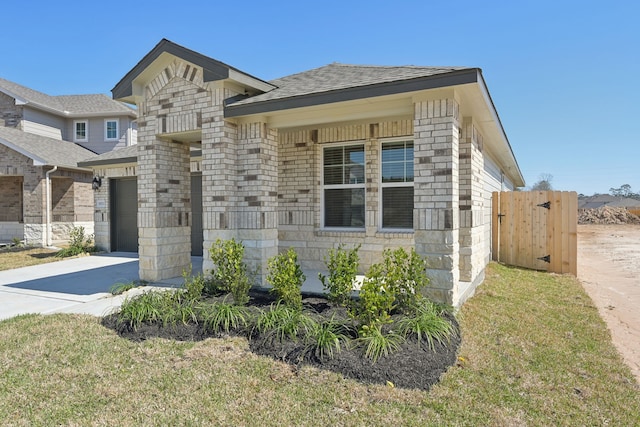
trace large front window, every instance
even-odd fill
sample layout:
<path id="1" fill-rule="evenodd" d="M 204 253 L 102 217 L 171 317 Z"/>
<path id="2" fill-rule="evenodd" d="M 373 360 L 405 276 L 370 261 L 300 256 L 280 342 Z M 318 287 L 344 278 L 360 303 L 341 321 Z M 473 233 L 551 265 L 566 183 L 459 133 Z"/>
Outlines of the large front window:
<path id="1" fill-rule="evenodd" d="M 413 204 L 414 156 L 414 145 L 412 140 L 382 143 L 381 168 L 382 181 L 381 185 L 382 201 L 382 228 L 393 229 L 413 229 Z"/>
<path id="2" fill-rule="evenodd" d="M 324 227 L 353 228 L 364 228 L 365 222 L 365 208 L 364 145 L 358 145 L 336 146 L 324 148 L 323 163 Z"/>

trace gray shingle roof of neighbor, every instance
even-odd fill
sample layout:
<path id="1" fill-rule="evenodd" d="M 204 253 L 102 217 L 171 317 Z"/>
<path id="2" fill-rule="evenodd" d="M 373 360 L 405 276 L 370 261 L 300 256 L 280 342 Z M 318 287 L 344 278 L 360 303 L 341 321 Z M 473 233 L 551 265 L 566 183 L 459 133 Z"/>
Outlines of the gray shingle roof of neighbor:
<path id="1" fill-rule="evenodd" d="M 25 132 L 12 128 L 4 127 L 0 127 L 0 143 L 34 160 L 34 164 L 39 165 L 44 165 L 57 166 L 78 169 L 78 162 L 96 155 L 89 150 L 74 143 L 50 138 Z"/>
<path id="2" fill-rule="evenodd" d="M 66 116 L 80 116 L 88 114 L 115 114 L 119 115 L 126 114 L 136 116 L 136 111 L 125 104 L 114 100 L 103 94 L 71 95 L 52 96 L 35 90 L 8 80 L 0 78 L 0 91 L 4 92 L 13 97 L 17 97 L 28 104 L 34 104 L 34 108 L 40 106 Z"/>
<path id="3" fill-rule="evenodd" d="M 272 91 L 235 102 L 231 105 L 244 105 L 259 102 L 327 92 L 339 90 L 400 81 L 433 76 L 463 70 L 472 70 L 467 67 L 437 67 L 415 66 L 387 66 L 353 65 L 337 63 L 333 63 L 328 65 L 277 79 L 268 82 L 278 87 Z"/>
<path id="4" fill-rule="evenodd" d="M 138 145 L 132 145 L 127 147 L 122 148 L 111 151 L 95 156 L 88 157 L 79 162 L 79 167 L 95 166 L 118 163 L 128 163 L 137 162 L 138 150 Z"/>

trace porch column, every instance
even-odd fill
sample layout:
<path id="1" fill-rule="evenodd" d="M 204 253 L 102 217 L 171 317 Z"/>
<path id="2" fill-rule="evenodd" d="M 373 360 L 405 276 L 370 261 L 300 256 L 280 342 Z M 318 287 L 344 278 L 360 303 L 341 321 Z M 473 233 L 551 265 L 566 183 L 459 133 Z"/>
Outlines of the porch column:
<path id="1" fill-rule="evenodd" d="M 256 284 L 266 286 L 267 262 L 270 257 L 277 255 L 278 251 L 278 224 L 277 213 L 278 201 L 277 197 L 278 189 L 278 137 L 277 130 L 269 128 L 265 122 L 254 122 L 239 125 L 238 132 L 239 145 L 238 150 L 238 180 L 237 184 L 238 198 L 235 222 L 238 232 L 238 237 L 245 244 L 245 257 L 252 271 L 256 272 Z"/>
<path id="2" fill-rule="evenodd" d="M 457 101 L 453 97 L 446 99 L 414 101 L 414 163 L 415 167 L 414 186 L 414 234 L 416 251 L 427 258 L 427 273 L 431 281 L 426 294 L 438 301 L 454 305 L 458 305 L 459 259 L 459 181 L 459 106 Z"/>
<path id="3" fill-rule="evenodd" d="M 465 117 L 463 121 L 459 155 L 460 163 L 460 233 L 459 237 L 460 247 L 460 282 L 467 282 L 471 292 L 483 279 L 484 263 L 484 257 L 482 240 L 483 236 L 483 207 L 484 203 L 483 192 L 483 181 L 484 159 L 482 151 L 483 140 L 481 135 L 474 124 L 473 118 Z"/>
<path id="4" fill-rule="evenodd" d="M 181 276 L 184 269 L 189 268 L 191 247 L 190 240 L 191 226 L 190 175 L 190 155 L 189 144 L 157 138 L 155 132 L 155 117 L 145 117 L 138 136 L 138 215 L 140 280 L 155 281 Z"/>

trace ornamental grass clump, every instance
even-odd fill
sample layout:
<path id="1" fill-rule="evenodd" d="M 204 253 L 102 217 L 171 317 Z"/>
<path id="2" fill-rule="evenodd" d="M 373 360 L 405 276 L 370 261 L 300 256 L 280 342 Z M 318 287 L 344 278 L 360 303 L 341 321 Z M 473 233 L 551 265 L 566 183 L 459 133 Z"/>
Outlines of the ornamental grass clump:
<path id="1" fill-rule="evenodd" d="M 279 300 L 277 303 L 273 304 L 266 310 L 261 312 L 257 319 L 256 326 L 257 331 L 261 334 L 269 336 L 274 336 L 277 340 L 282 341 L 286 339 L 296 340 L 300 335 L 308 333 L 316 328 L 315 321 L 308 315 L 304 313 L 300 309 L 288 305 Z"/>
<path id="2" fill-rule="evenodd" d="M 222 332 L 227 333 L 233 330 L 245 329 L 249 321 L 249 312 L 247 308 L 224 301 L 212 304 L 204 304 L 200 306 L 198 317 L 200 318 L 204 330 L 216 333 Z"/>
<path id="3" fill-rule="evenodd" d="M 451 312 L 451 310 L 424 298 L 415 309 L 415 311 L 398 321 L 398 329 L 405 337 L 412 334 L 416 337 L 419 343 L 425 340 L 431 350 L 435 350 L 435 343 L 445 344 L 450 342 L 451 337 L 455 336 L 457 332 L 454 326 L 444 315 Z"/>
<path id="4" fill-rule="evenodd" d="M 348 347 L 350 339 L 349 328 L 343 323 L 335 320 L 335 315 L 331 319 L 321 322 L 316 323 L 305 337 L 313 349 L 315 356 L 322 360 L 327 355 L 331 360 L 334 356 L 334 352 L 340 352 L 343 347 Z"/>

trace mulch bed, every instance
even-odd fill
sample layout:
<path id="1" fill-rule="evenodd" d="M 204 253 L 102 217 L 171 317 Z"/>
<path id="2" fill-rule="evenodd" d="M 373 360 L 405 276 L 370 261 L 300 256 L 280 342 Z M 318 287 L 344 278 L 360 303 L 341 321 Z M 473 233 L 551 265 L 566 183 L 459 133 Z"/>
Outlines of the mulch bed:
<path id="1" fill-rule="evenodd" d="M 458 332 L 445 346 L 436 342 L 434 351 L 425 343 L 411 337 L 396 351 L 387 356 L 380 357 L 375 363 L 365 356 L 362 348 L 352 346 L 348 348 L 342 347 L 340 352 L 334 352 L 333 357 L 326 356 L 321 357 L 301 341 L 284 340 L 282 342 L 270 336 L 261 336 L 255 331 L 236 331 L 232 334 L 248 337 L 250 349 L 255 353 L 285 362 L 297 367 L 301 364 L 305 364 L 339 373 L 345 377 L 369 384 L 386 384 L 390 382 L 396 387 L 427 390 L 438 381 L 442 374 L 456 362 L 460 340 Z M 117 314 L 103 317 L 103 325 L 118 332 L 121 336 L 134 341 L 141 341 L 155 337 L 187 341 L 197 341 L 212 337 L 219 338 L 225 336 L 220 334 L 211 334 L 196 324 L 178 324 L 165 327 L 155 324 L 143 324 L 135 330 L 117 325 Z M 346 318 L 346 312 L 342 309 L 332 307 L 325 299 L 314 296 L 306 296 L 303 300 L 304 309 L 318 318 Z M 256 311 L 268 307 L 274 300 L 268 293 L 252 290 L 249 308 Z M 447 319 L 454 324 L 456 331 L 460 331 L 456 319 L 451 316 Z"/>

